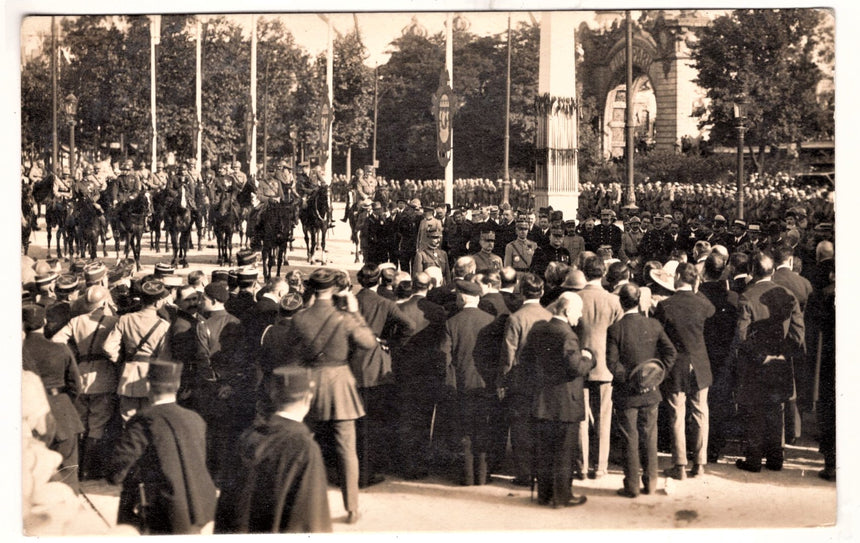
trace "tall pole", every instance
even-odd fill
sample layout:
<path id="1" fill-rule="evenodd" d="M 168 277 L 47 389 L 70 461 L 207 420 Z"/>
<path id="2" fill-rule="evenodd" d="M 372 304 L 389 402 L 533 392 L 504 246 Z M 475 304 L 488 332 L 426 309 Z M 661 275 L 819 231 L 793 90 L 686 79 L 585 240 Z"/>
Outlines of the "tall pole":
<path id="1" fill-rule="evenodd" d="M 263 155 L 262 159 L 263 171 L 264 176 L 268 171 L 267 165 L 268 137 L 268 115 L 269 85 L 269 59 L 267 55 L 265 67 L 264 82 L 264 100 L 263 123 Z"/>
<path id="2" fill-rule="evenodd" d="M 196 112 L 196 173 L 200 173 L 202 166 L 202 45 L 202 26 L 199 17 L 195 17 L 196 33 L 196 67 L 195 90 Z"/>
<path id="3" fill-rule="evenodd" d="M 257 44 L 256 15 L 251 14 L 251 38 L 250 87 L 251 109 L 251 128 L 249 158 L 249 175 L 256 181 L 257 166 L 256 131 L 257 118 L 256 114 L 257 110 Z"/>
<path id="4" fill-rule="evenodd" d="M 450 124 L 450 138 L 451 144 L 449 160 L 445 169 L 445 180 L 444 193 L 445 203 L 453 205 L 453 164 L 454 160 L 453 127 L 453 118 Z M 453 90 L 453 49 L 452 26 L 451 14 L 449 12 L 446 17 L 446 67 L 449 79 L 448 84 Z"/>
<path id="5" fill-rule="evenodd" d="M 375 171 L 377 167 L 377 130 L 378 108 L 378 64 L 374 70 L 374 106 L 373 129 L 372 158 L 372 165 Z"/>
<path id="6" fill-rule="evenodd" d="M 150 35 L 151 33 L 150 48 L 151 57 L 150 68 L 151 75 L 150 88 L 151 125 L 152 133 L 151 162 L 151 172 L 156 172 L 157 156 L 157 135 L 156 112 L 156 82 L 157 78 L 156 73 L 156 47 L 160 40 L 160 31 L 161 15 L 154 15 L 150 17 Z"/>
<path id="7" fill-rule="evenodd" d="M 57 99 L 58 93 L 57 70 L 57 28 L 56 17 L 51 16 L 51 65 L 52 87 L 52 159 L 51 168 L 55 175 L 59 173 L 58 162 L 58 107 Z"/>
<path id="8" fill-rule="evenodd" d="M 326 64 L 326 83 L 328 91 L 327 99 L 332 111 L 331 121 L 334 117 L 333 113 L 333 35 L 331 17 L 326 17 L 327 25 L 327 41 Z M 329 128 L 327 142 L 327 153 L 326 162 L 324 166 L 324 173 L 327 180 L 332 181 L 332 132 L 330 123 Z"/>
<path id="9" fill-rule="evenodd" d="M 510 134 L 510 102 L 511 80 L 511 17 L 509 13 L 507 24 L 507 61 L 506 84 L 506 100 L 505 121 L 504 152 L 504 169 L 503 192 L 502 203 L 509 204 L 511 183 L 509 170 Z"/>
<path id="10" fill-rule="evenodd" d="M 743 220 L 744 218 L 744 175 L 744 139 L 746 128 L 745 124 L 746 106 L 745 88 L 744 92 L 738 97 L 735 114 L 735 122 L 738 135 L 737 142 L 737 218 Z"/>
<path id="11" fill-rule="evenodd" d="M 76 122 L 73 116 L 69 121 L 70 139 L 70 170 L 71 178 L 75 180 L 76 171 L 75 130 L 75 126 Z"/>
<path id="12" fill-rule="evenodd" d="M 635 205 L 634 174 L 634 147 L 633 142 L 634 130 L 633 107 L 633 48 L 631 12 L 627 9 L 626 14 L 626 107 L 625 123 L 626 135 L 626 158 L 628 190 L 628 205 Z"/>

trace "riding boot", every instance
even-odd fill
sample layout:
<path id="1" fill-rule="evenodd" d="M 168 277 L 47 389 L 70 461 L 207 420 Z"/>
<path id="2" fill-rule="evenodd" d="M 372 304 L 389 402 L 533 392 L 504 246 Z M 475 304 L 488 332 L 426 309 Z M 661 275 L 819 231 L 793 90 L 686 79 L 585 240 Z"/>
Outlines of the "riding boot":
<path id="1" fill-rule="evenodd" d="M 90 450 L 89 444 L 92 438 L 87 438 L 79 437 L 78 442 L 78 448 L 79 464 L 78 477 L 79 481 L 84 481 L 90 478 L 90 456 L 94 451 Z"/>
<path id="2" fill-rule="evenodd" d="M 486 485 L 488 480 L 488 476 L 487 453 L 478 453 L 478 460 L 476 472 L 476 476 L 475 485 Z"/>

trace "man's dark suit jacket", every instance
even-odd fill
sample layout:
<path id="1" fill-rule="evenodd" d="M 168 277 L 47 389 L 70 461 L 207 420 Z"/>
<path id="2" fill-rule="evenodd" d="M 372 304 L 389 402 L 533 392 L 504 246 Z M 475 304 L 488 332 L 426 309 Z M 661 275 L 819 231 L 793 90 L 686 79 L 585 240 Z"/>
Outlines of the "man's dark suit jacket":
<path id="1" fill-rule="evenodd" d="M 613 377 L 613 400 L 620 409 L 650 405 L 661 402 L 662 397 L 659 387 L 643 395 L 628 387 L 628 375 L 637 365 L 650 359 L 657 359 L 661 360 L 667 373 L 674 367 L 677 351 L 660 323 L 655 319 L 637 313 L 624 315 L 622 319 L 609 327 L 607 333 L 607 366 Z"/>
<path id="2" fill-rule="evenodd" d="M 704 331 L 705 342 L 712 369 L 712 373 L 716 373 L 727 364 L 731 348 L 731 340 L 734 336 L 737 323 L 739 294 L 730 290 L 726 281 L 709 281 L 699 284 L 699 292 L 705 296 L 715 307 L 715 314 L 706 320 Z"/>
<path id="3" fill-rule="evenodd" d="M 414 325 L 401 311 L 396 303 L 382 297 L 375 292 L 365 288 L 356 294 L 361 314 L 364 318 L 368 327 L 376 334 L 377 338 L 388 341 L 393 339 L 395 329 L 404 336 L 411 336 L 414 332 Z M 378 386 L 382 384 L 389 384 L 393 382 L 393 376 L 391 372 L 391 358 L 388 350 L 382 348 L 382 344 L 378 344 L 369 349 L 356 348 L 350 357 L 350 364 L 359 388 Z"/>
<path id="4" fill-rule="evenodd" d="M 585 417 L 585 411 L 583 387 L 585 378 L 594 365 L 594 358 L 582 357 L 578 337 L 566 320 L 553 318 L 548 321 L 537 321 L 530 330 L 520 356 L 520 362 L 527 370 L 528 388 L 532 397 L 531 415 L 537 419 L 571 423 L 581 422 Z"/>
<path id="5" fill-rule="evenodd" d="M 439 383 L 444 375 L 444 359 L 439 348 L 447 314 L 441 306 L 430 301 L 424 296 L 414 296 L 399 306 L 400 310 L 415 326 L 414 334 L 407 336 L 398 332 L 399 339 L 392 347 L 392 367 L 397 383 L 416 383 L 430 385 Z"/>
<path id="6" fill-rule="evenodd" d="M 774 271 L 772 282 L 783 286 L 793 293 L 799 304 L 801 312 L 805 310 L 809 297 L 812 292 L 812 286 L 809 280 L 803 277 L 797 273 L 787 268 L 779 268 Z"/>
<path id="7" fill-rule="evenodd" d="M 658 304 L 654 316 L 662 325 L 678 352 L 677 358 L 672 371 L 667 374 L 666 382 L 667 392 L 689 392 L 706 388 L 712 384 L 713 378 L 704 337 L 704 328 L 706 320 L 715 314 L 715 308 L 704 295 L 690 291 L 679 291 Z M 690 370 L 691 366 L 695 375 L 695 388 L 690 381 Z"/>
<path id="8" fill-rule="evenodd" d="M 489 331 L 489 325 L 494 322 L 493 316 L 476 307 L 468 307 L 463 309 L 446 321 L 445 330 L 443 336 L 441 349 L 445 357 L 446 377 L 445 385 L 455 388 L 458 392 L 465 392 L 486 387 L 486 381 L 491 378 L 488 372 L 496 368 L 479 368 L 476 363 L 476 354 L 480 359 L 480 353 L 492 348 L 488 339 Z"/>

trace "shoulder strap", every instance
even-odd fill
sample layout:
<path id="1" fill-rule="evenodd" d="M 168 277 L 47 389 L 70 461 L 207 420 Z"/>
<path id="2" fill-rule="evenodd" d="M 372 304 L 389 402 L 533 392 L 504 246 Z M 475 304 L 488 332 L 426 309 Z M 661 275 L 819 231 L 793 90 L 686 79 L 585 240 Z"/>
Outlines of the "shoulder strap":
<path id="1" fill-rule="evenodd" d="M 134 350 L 134 355 L 137 355 L 144 344 L 145 344 L 162 322 L 160 317 L 147 333 L 142 338 L 137 345 Z M 152 351 L 155 352 L 155 350 Z"/>
<path id="2" fill-rule="evenodd" d="M 317 333 L 312 340 L 308 342 L 308 346 L 313 353 L 314 353 L 310 360 L 316 360 L 324 353 L 325 347 L 329 342 L 334 332 L 331 332 L 326 336 L 325 341 L 316 346 L 317 339 L 321 336 L 323 331 L 326 330 L 328 323 L 336 316 L 340 317 L 337 323 L 338 325 L 342 319 L 342 316 L 339 311 L 334 310 L 324 322 Z"/>
<path id="3" fill-rule="evenodd" d="M 93 348 L 95 343 L 96 337 L 102 323 L 105 317 L 103 313 L 98 322 L 95 330 L 93 333 L 92 338 L 89 345 L 87 356 L 87 360 L 92 360 L 93 354 Z"/>

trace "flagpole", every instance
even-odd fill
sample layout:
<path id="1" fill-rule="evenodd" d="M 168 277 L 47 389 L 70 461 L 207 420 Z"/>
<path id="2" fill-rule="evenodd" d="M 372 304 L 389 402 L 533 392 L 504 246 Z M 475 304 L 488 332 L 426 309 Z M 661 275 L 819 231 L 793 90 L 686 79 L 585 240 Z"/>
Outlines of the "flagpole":
<path id="1" fill-rule="evenodd" d="M 252 118 L 249 166 L 249 175 L 256 180 L 257 164 L 256 133 L 256 127 L 257 119 L 256 115 L 257 109 L 257 42 L 256 15 L 251 14 L 251 73 L 250 86 Z"/>
<path id="2" fill-rule="evenodd" d="M 157 147 L 156 84 L 156 46 L 160 41 L 160 15 L 154 15 L 150 17 L 150 31 L 151 37 L 150 44 L 151 60 L 150 64 L 151 78 L 150 86 L 151 110 L 152 144 L 151 153 L 151 172 L 156 172 L 157 156 Z"/>
<path id="3" fill-rule="evenodd" d="M 454 160 L 453 127 L 453 115 L 449 124 L 450 128 L 449 136 L 450 140 L 450 155 L 445 170 L 445 185 L 444 192 L 445 202 L 453 205 L 453 164 Z M 450 11 L 446 16 L 446 68 L 448 75 L 448 84 L 453 90 L 453 50 L 452 27 L 451 15 Z M 452 111 L 454 110 L 452 103 Z"/>
<path id="4" fill-rule="evenodd" d="M 202 39 L 202 26 L 199 17 L 195 16 L 196 36 L 196 66 L 195 89 L 196 113 L 196 173 L 200 173 L 202 168 L 202 49 L 201 45 Z"/>
<path id="5" fill-rule="evenodd" d="M 326 63 L 326 83 L 328 91 L 327 101 L 332 109 L 332 113 L 331 120 L 333 121 L 334 116 L 333 107 L 333 37 L 331 17 L 327 15 L 328 31 Z M 327 142 L 327 156 L 325 166 L 325 178 L 331 182 L 332 178 L 332 138 L 331 121 L 329 126 Z"/>
<path id="6" fill-rule="evenodd" d="M 51 168 L 55 175 L 61 171 L 58 165 L 58 157 L 59 153 L 58 146 L 58 108 L 57 99 L 58 91 L 57 71 L 58 65 L 57 52 L 57 28 L 56 17 L 51 16 L 51 65 L 52 87 L 52 159 Z"/>
<path id="7" fill-rule="evenodd" d="M 504 168 L 503 191 L 502 203 L 509 203 L 511 183 L 509 171 L 510 124 L 510 102 L 511 80 L 511 17 L 509 12 L 507 24 L 507 59 L 506 82 L 506 98 L 504 148 Z"/>

